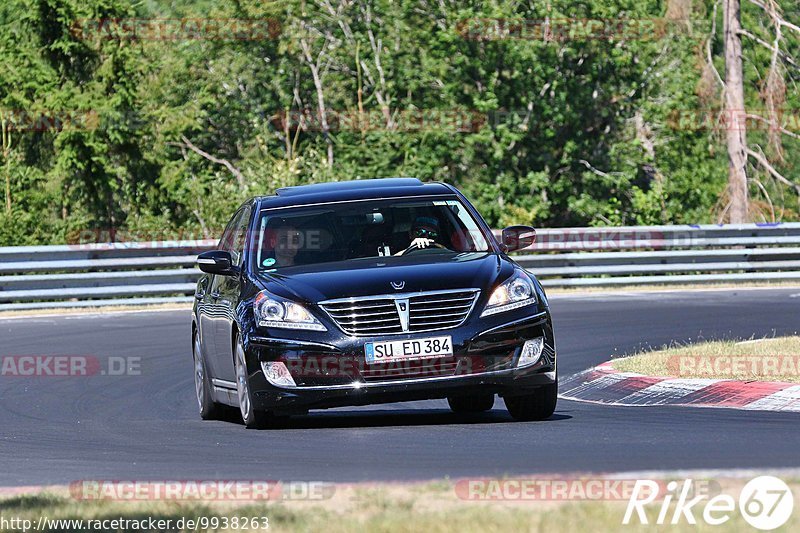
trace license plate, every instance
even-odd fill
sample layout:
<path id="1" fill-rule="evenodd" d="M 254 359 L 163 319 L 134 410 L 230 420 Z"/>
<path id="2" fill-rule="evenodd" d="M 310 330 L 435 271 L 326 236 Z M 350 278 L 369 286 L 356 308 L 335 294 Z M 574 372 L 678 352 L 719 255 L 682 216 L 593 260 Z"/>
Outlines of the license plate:
<path id="1" fill-rule="evenodd" d="M 396 361 L 453 355 L 452 341 L 450 336 L 426 338 L 365 343 L 365 350 L 366 362 L 371 364 Z"/>

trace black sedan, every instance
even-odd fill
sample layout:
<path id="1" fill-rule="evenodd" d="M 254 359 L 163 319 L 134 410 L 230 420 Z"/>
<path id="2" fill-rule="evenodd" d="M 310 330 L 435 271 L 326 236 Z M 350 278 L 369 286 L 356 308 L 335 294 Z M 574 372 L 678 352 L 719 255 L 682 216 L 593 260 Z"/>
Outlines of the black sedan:
<path id="1" fill-rule="evenodd" d="M 541 420 L 553 415 L 557 399 L 556 351 L 549 307 L 541 284 L 506 254 L 533 244 L 535 231 L 523 225 L 504 229 L 499 243 L 477 211 L 455 187 L 403 177 L 310 185 L 279 189 L 275 195 L 253 198 L 242 205 L 226 227 L 217 249 L 199 255 L 197 262 L 204 274 L 197 285 L 192 327 L 196 393 L 202 419 L 218 417 L 222 404 L 239 408 L 246 427 L 263 427 L 280 416 L 306 413 L 311 409 L 446 397 L 453 411 L 463 413 L 486 411 L 493 407 L 495 395 L 501 395 L 510 414 L 517 420 Z"/>

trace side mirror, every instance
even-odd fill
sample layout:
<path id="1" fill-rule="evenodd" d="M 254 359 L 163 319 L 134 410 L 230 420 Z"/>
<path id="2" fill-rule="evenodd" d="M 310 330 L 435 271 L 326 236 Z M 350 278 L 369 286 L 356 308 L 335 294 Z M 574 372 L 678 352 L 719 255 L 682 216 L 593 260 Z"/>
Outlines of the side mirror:
<path id="1" fill-rule="evenodd" d="M 232 265 L 232 259 L 231 255 L 228 251 L 218 250 L 211 250 L 198 255 L 197 264 L 201 271 L 211 274 L 222 275 L 235 275 L 239 270 Z"/>
<path id="2" fill-rule="evenodd" d="M 518 225 L 508 227 L 502 230 L 501 246 L 503 247 L 505 252 L 511 252 L 523 249 L 533 245 L 536 238 L 536 233 L 535 229 L 529 226 Z"/>

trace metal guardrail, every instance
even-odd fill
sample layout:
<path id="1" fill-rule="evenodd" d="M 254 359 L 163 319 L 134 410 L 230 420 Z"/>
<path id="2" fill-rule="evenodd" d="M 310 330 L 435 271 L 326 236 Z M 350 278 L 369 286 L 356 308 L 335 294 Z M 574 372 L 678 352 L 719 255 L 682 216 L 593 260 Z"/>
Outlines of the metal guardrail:
<path id="1" fill-rule="evenodd" d="M 681 283 L 743 283 L 755 281 L 800 281 L 800 223 L 767 224 L 573 228 L 538 230 L 536 244 L 514 257 L 519 263 L 538 277 L 545 287 L 611 287 L 625 285 L 651 285 Z M 196 240 L 180 242 L 99 243 L 32 247 L 0 247 L 0 310 L 190 302 L 199 273 L 195 266 L 196 254 L 215 247 L 216 241 Z"/>

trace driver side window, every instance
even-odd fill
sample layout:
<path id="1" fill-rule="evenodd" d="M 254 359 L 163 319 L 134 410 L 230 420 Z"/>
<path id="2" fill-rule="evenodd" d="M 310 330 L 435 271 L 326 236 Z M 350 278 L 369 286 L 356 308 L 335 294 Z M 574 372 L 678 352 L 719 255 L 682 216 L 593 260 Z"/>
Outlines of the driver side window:
<path id="1" fill-rule="evenodd" d="M 232 258 L 232 263 L 238 266 L 241 262 L 247 234 L 247 229 L 251 210 L 248 205 L 239 210 L 232 218 L 228 224 L 219 242 L 218 249 L 226 251 L 230 253 Z"/>
<path id="2" fill-rule="evenodd" d="M 232 218 L 229 222 L 225 229 L 217 247 L 220 251 L 221 250 L 230 252 L 232 248 L 234 229 L 239 215 L 238 211 Z"/>
<path id="3" fill-rule="evenodd" d="M 232 247 L 231 248 L 231 253 L 234 264 L 240 265 L 244 254 L 244 249 L 246 242 L 247 233 L 251 210 L 249 206 L 242 209 L 236 222 L 234 230 Z"/>

